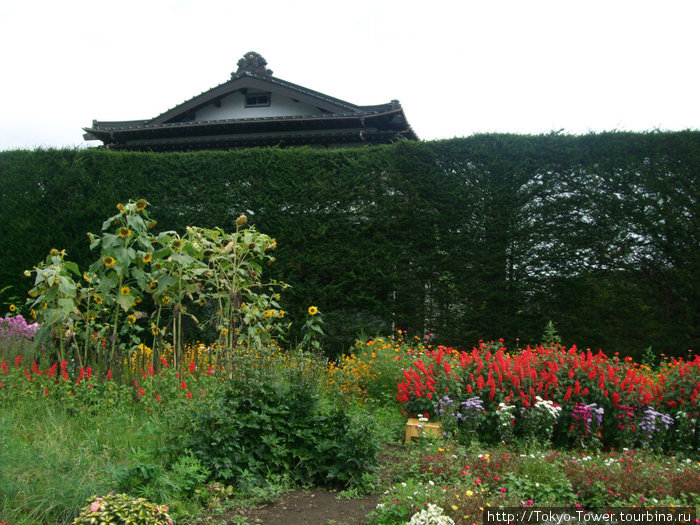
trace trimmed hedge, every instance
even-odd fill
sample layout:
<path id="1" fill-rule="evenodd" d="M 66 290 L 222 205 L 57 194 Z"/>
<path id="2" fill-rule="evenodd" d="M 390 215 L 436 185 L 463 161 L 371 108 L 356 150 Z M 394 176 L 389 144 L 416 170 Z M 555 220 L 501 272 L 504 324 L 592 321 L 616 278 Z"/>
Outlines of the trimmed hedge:
<path id="1" fill-rule="evenodd" d="M 440 343 L 469 346 L 481 339 L 505 337 L 507 341 L 538 342 L 548 320 L 553 320 L 564 341 L 639 357 L 645 348 L 675 356 L 698 347 L 699 224 L 697 220 L 700 165 L 700 131 L 526 136 L 496 134 L 433 142 L 401 142 L 388 146 L 333 150 L 267 148 L 224 152 L 158 153 L 113 152 L 97 149 L 16 151 L 0 152 L 0 220 L 3 242 L 0 286 L 13 285 L 11 293 L 22 297 L 29 284 L 21 272 L 43 258 L 50 248 L 66 249 L 70 258 L 85 266 L 91 258 L 85 232 L 96 231 L 118 202 L 145 197 L 160 229 L 183 230 L 186 225 L 232 229 L 239 214 L 246 213 L 256 228 L 278 239 L 277 261 L 266 276 L 291 283 L 284 307 L 299 318 L 310 304 L 318 305 L 325 316 L 329 353 L 345 349 L 362 329 L 370 335 L 401 328 L 419 336 L 433 331 Z"/>

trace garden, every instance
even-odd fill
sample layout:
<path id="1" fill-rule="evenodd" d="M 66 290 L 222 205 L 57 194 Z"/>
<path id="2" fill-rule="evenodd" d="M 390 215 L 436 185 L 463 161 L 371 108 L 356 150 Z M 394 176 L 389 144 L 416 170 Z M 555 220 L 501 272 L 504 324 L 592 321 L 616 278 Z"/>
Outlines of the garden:
<path id="1" fill-rule="evenodd" d="M 275 500 L 295 488 L 324 487 L 342 501 L 374 495 L 379 501 L 364 517 L 368 524 L 481 523 L 487 509 L 561 507 L 586 510 L 620 507 L 694 509 L 700 504 L 699 436 L 700 356 L 668 357 L 647 352 L 643 359 L 562 345 L 553 324 L 544 329 L 541 340 L 508 349 L 504 341 L 476 341 L 470 350 L 433 344 L 433 335 L 402 332 L 360 337 L 348 351 L 331 359 L 324 352 L 324 312 L 311 303 L 297 319 L 284 309 L 285 283 L 265 280 L 264 271 L 273 264 L 277 241 L 249 225 L 245 214 L 237 218 L 234 231 L 189 226 L 183 231 L 159 231 L 145 199 L 118 204 L 99 232 L 86 234 L 94 262 L 82 269 L 58 246 L 24 275 L 30 282 L 27 299 L 4 292 L 6 315 L 0 321 L 0 518 L 1 524 L 138 523 L 249 523 L 245 508 Z M 415 419 L 417 438 L 404 443 L 407 419 Z"/>

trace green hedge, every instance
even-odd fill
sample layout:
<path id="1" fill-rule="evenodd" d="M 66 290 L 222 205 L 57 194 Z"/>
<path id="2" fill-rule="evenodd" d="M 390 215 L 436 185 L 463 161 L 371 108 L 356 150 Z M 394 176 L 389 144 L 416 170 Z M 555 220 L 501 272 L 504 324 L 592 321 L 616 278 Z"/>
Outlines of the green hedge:
<path id="1" fill-rule="evenodd" d="M 12 285 L 13 294 L 22 295 L 28 285 L 21 272 L 43 258 L 50 248 L 66 249 L 71 259 L 83 263 L 90 259 L 86 231 L 96 231 L 118 202 L 146 197 L 160 229 L 183 229 L 187 224 L 233 229 L 236 216 L 245 212 L 256 228 L 278 239 L 277 261 L 267 276 L 291 283 L 285 307 L 298 317 L 312 303 L 324 311 L 330 352 L 345 349 L 362 329 L 369 334 L 400 328 L 415 334 L 435 333 L 440 343 L 468 346 L 482 338 L 537 343 L 547 321 L 552 319 L 565 342 L 637 356 L 650 345 L 655 352 L 678 355 L 698 346 L 699 229 L 697 216 L 700 166 L 700 131 L 672 132 L 525 136 L 497 134 L 434 142 L 402 142 L 389 146 L 334 150 L 298 149 L 255 149 L 225 152 L 145 153 L 80 150 L 11 151 L 0 153 L 0 221 L 3 241 L 0 286 Z"/>

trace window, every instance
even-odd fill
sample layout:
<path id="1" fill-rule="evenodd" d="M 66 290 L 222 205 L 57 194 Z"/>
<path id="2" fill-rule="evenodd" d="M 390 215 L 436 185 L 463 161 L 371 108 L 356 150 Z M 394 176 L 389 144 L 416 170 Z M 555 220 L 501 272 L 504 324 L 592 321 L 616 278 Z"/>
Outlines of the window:
<path id="1" fill-rule="evenodd" d="M 265 107 L 270 106 L 270 93 L 250 93 L 245 95 L 245 107 Z"/>

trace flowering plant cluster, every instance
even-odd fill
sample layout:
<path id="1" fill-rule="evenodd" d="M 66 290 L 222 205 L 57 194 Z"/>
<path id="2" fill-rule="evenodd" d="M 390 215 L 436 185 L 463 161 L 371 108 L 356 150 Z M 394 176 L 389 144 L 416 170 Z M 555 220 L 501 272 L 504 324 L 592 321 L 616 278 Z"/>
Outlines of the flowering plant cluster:
<path id="1" fill-rule="evenodd" d="M 454 525 L 454 521 L 450 517 L 445 515 L 443 509 L 431 503 L 427 505 L 427 507 L 413 515 L 407 525 Z"/>
<path id="2" fill-rule="evenodd" d="M 544 439 L 550 437 L 558 444 L 580 443 L 582 434 L 589 446 L 599 438 L 603 445 L 623 446 L 631 440 L 627 433 L 637 433 L 640 414 L 635 413 L 628 417 L 626 407 L 650 407 L 663 414 L 684 407 L 697 420 L 700 389 L 700 357 L 687 361 L 675 360 L 656 374 L 628 358 L 608 357 L 602 352 L 580 351 L 575 347 L 567 348 L 528 347 L 512 355 L 502 346 L 480 343 L 479 347 L 467 352 L 441 347 L 426 350 L 411 360 L 398 384 L 397 399 L 408 413 L 429 411 L 434 415 L 439 406 L 434 401 L 446 395 L 455 396 L 455 404 L 472 397 L 482 399 L 485 412 L 481 438 L 488 440 L 503 436 L 504 423 L 510 422 L 516 434 Z M 582 412 L 581 406 L 594 409 L 603 419 L 595 428 L 590 427 L 593 419 Z M 497 410 L 500 403 L 515 407 L 514 412 Z M 644 437 L 660 441 L 659 433 L 647 432 Z"/>
<path id="3" fill-rule="evenodd" d="M 478 397 L 472 397 L 460 403 L 456 403 L 451 397 L 447 395 L 438 401 L 440 402 L 435 406 L 437 414 L 441 421 L 444 435 L 451 435 L 464 443 L 472 441 L 475 436 L 479 425 L 483 418 L 484 410 L 483 401 Z"/>
<path id="4" fill-rule="evenodd" d="M 604 409 L 597 407 L 596 403 L 584 404 L 577 403 L 573 408 L 572 417 L 572 422 L 569 428 L 569 432 L 573 440 L 578 442 L 583 449 L 589 447 L 596 448 L 600 446 L 601 427 L 603 419 Z"/>
<path id="5" fill-rule="evenodd" d="M 125 494 L 115 494 L 111 493 L 107 496 L 90 498 L 88 505 L 83 508 L 79 516 L 73 521 L 73 525 L 78 525 L 100 523 L 132 523 L 136 525 L 172 525 L 173 521 L 168 513 L 169 508 L 164 505 L 158 505 L 143 498 L 132 498 Z"/>
<path id="6" fill-rule="evenodd" d="M 528 407 L 524 406 L 520 408 L 520 412 L 517 419 L 516 432 L 525 442 L 532 443 L 546 443 L 551 440 L 555 426 L 561 413 L 562 407 L 550 400 L 543 400 L 540 396 L 536 396 L 536 400 L 534 405 Z"/>
<path id="7" fill-rule="evenodd" d="M 4 355 L 26 352 L 33 343 L 36 333 L 39 328 L 39 324 L 35 322 L 27 323 L 26 319 L 21 315 L 9 315 L 5 317 L 0 317 L 0 352 Z"/>

